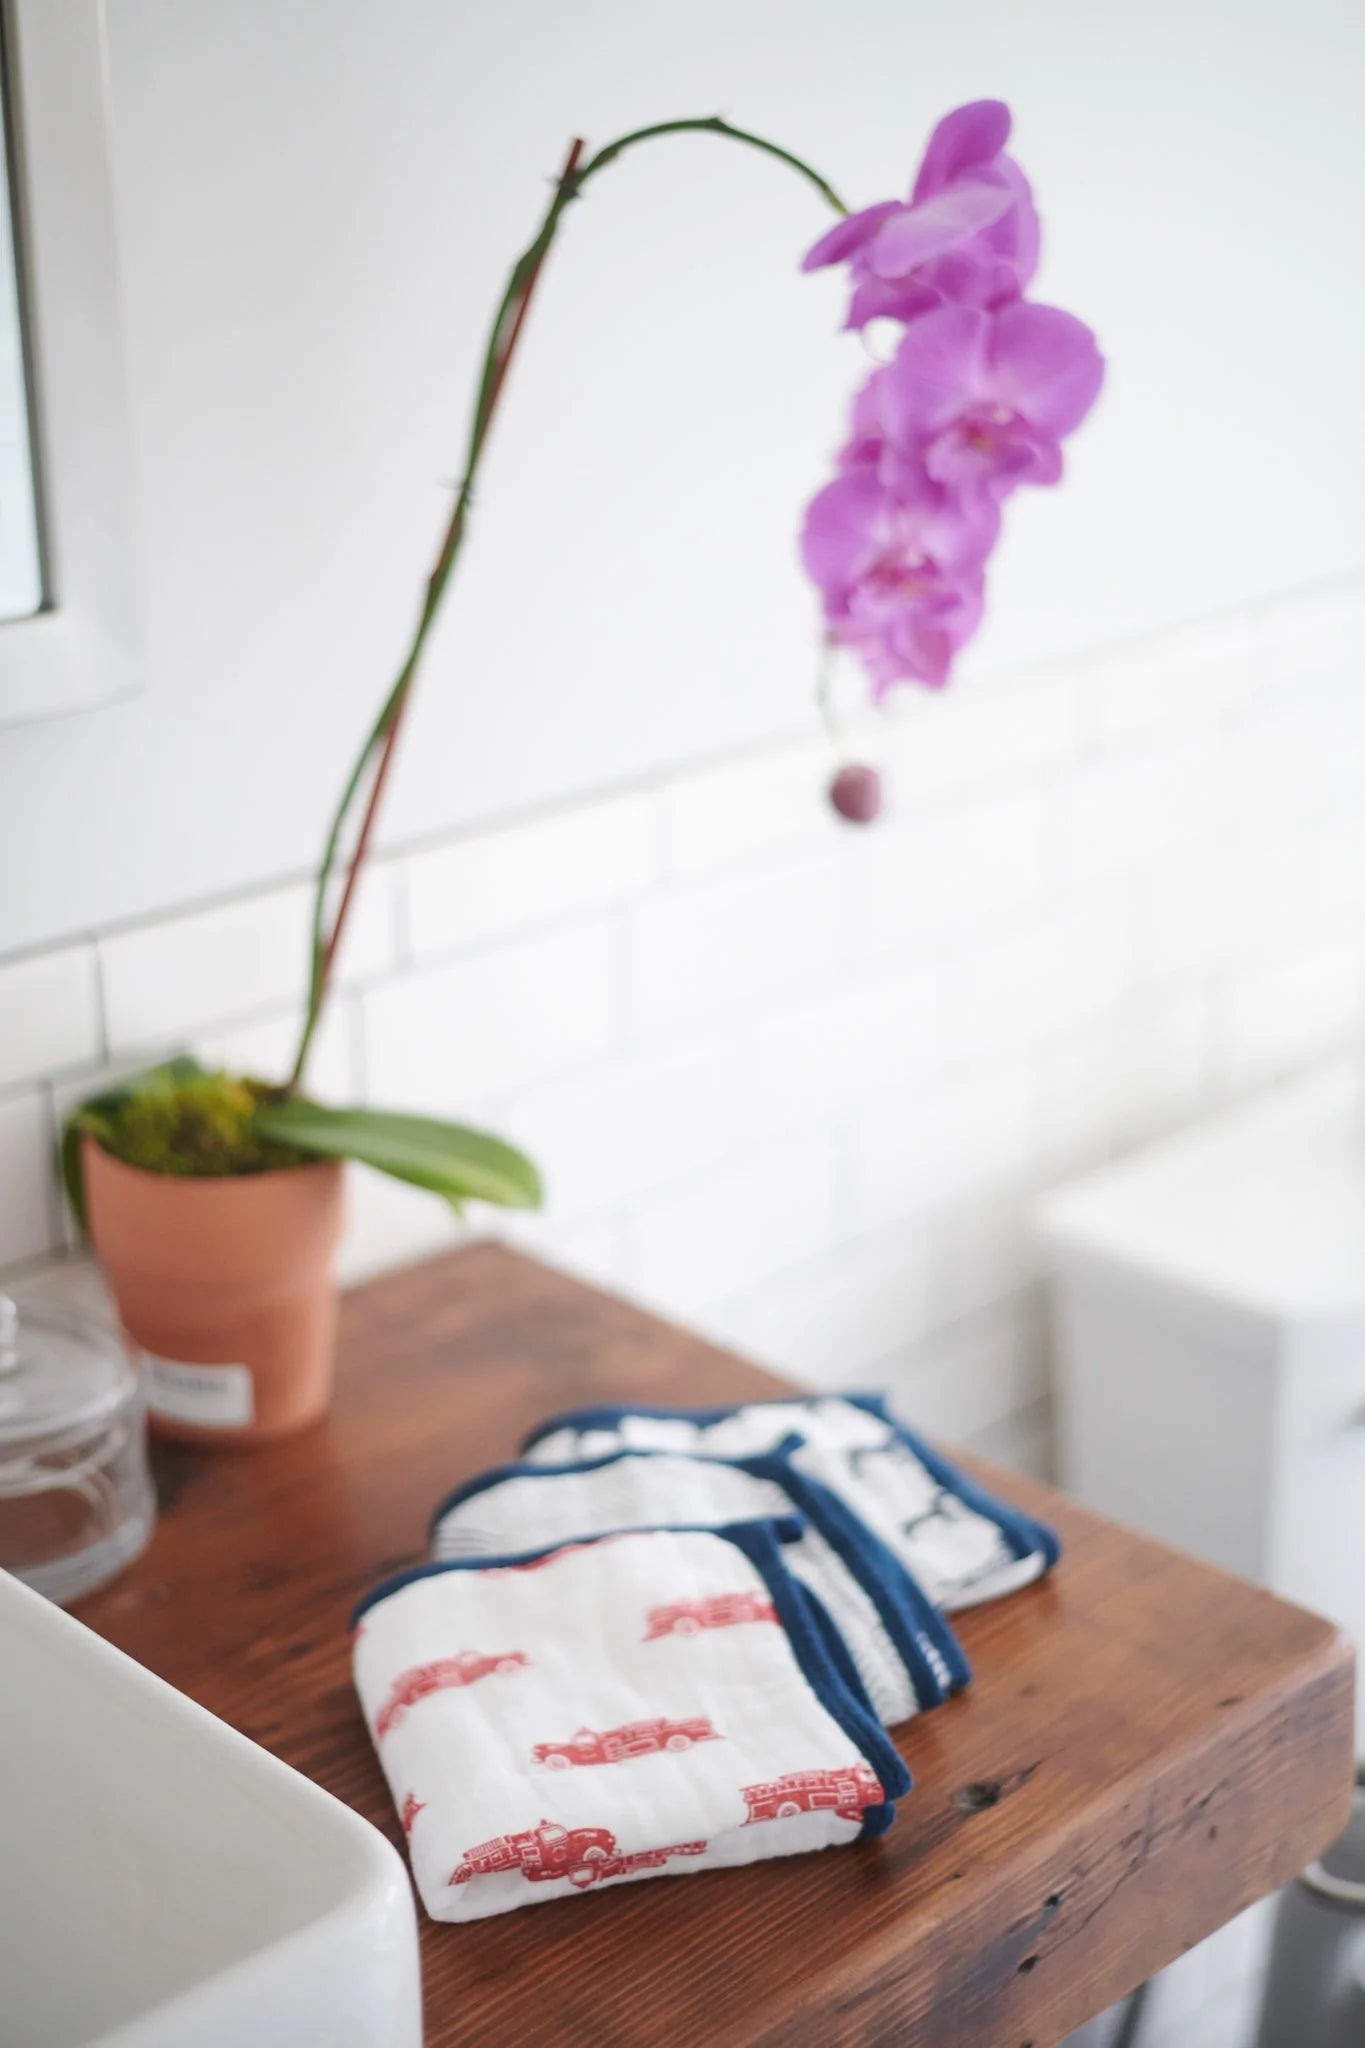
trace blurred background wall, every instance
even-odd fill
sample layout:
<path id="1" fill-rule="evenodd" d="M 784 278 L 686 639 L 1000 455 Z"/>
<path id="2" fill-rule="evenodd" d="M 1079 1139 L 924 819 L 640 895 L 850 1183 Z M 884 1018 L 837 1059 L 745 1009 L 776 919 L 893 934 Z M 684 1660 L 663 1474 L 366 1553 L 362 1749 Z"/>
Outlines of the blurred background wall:
<path id="1" fill-rule="evenodd" d="M 468 394 L 490 307 L 573 132 L 595 141 L 656 118 L 721 110 L 811 156 L 856 205 L 904 188 L 932 120 L 966 97 L 1009 97 L 1048 235 L 1039 289 L 1093 321 L 1111 358 L 1111 388 L 1074 449 L 1067 488 L 1014 501 L 986 627 L 952 692 L 852 741 L 891 770 L 894 815 L 861 837 L 830 820 L 820 798 L 832 759 L 813 719 L 814 607 L 793 560 L 800 506 L 821 479 L 864 357 L 838 329 L 842 286 L 796 269 L 823 220 L 812 194 L 773 165 L 709 139 L 659 144 L 607 174 L 556 249 L 509 395 L 457 593 L 424 680 L 346 978 L 313 1078 L 320 1093 L 461 1113 L 512 1130 L 546 1165 L 552 1208 L 525 1233 L 557 1256 L 821 1383 L 890 1382 L 922 1422 L 1034 1466 L 1047 1462 L 1048 1394 L 1020 1204 L 1037 1188 L 1359 1039 L 1364 985 L 1365 410 L 1359 402 L 1363 14 L 1345 0 L 1164 0 L 1124 13 L 1074 0 L 894 7 L 888 0 L 451 5 L 448 0 L 110 0 L 114 164 L 144 521 L 146 685 L 136 701 L 0 736 L 0 1266 L 39 1257 L 65 1235 L 49 1169 L 54 1116 L 102 1074 L 179 1044 L 272 1073 L 285 1062 L 303 970 L 304 879 L 338 781 L 392 671 L 458 468 Z M 360 1273 L 450 1240 L 435 1204 L 358 1177 L 348 1268 Z"/>

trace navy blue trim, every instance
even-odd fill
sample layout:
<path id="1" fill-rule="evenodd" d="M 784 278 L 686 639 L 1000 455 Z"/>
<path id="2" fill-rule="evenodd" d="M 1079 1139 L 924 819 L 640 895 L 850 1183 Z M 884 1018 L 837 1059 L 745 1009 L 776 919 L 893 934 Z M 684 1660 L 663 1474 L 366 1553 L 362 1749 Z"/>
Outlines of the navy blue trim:
<path id="1" fill-rule="evenodd" d="M 427 1562 L 408 1567 L 386 1578 L 359 1599 L 351 1613 L 350 1626 L 353 1630 L 367 1611 L 412 1583 L 454 1571 L 483 1570 L 521 1566 L 552 1555 L 605 1541 L 620 1535 L 664 1533 L 700 1533 L 720 1535 L 734 1542 L 740 1528 L 763 1527 L 776 1545 L 798 1541 L 805 1530 L 799 1516 L 786 1517 L 757 1518 L 753 1524 L 705 1525 L 670 1525 L 661 1532 L 660 1525 L 639 1525 L 559 1539 L 526 1550 Z"/>
<path id="2" fill-rule="evenodd" d="M 628 1459 L 680 1456 L 698 1463 L 728 1466 L 779 1486 L 829 1544 L 871 1600 L 911 1680 L 920 1708 L 932 1707 L 970 1683 L 971 1667 L 953 1629 L 900 1560 L 831 1489 L 798 1470 L 791 1456 L 806 1440 L 793 1430 L 771 1451 L 730 1458 L 694 1451 L 628 1445 L 587 1459 L 557 1462 L 511 1461 L 461 1484 L 439 1505 L 432 1518 L 429 1537 L 435 1539 L 442 1519 L 455 1508 L 505 1482 L 523 1478 L 561 1477 L 597 1471 Z M 926 1638 L 936 1647 L 950 1678 L 947 1688 L 925 1647 Z"/>
<path id="3" fill-rule="evenodd" d="M 599 1404 L 565 1412 L 537 1426 L 522 1440 L 523 1455 L 544 1437 L 561 1429 L 616 1428 L 629 1415 L 652 1419 L 690 1421 L 703 1428 L 734 1415 L 740 1407 L 799 1406 L 812 1399 L 841 1400 L 874 1416 L 920 1459 L 933 1478 L 998 1527 L 1016 1558 L 1041 1555 L 1043 1570 L 1056 1564 L 1062 1550 L 1055 1532 L 1022 1511 L 994 1497 L 949 1462 L 888 1410 L 885 1395 L 873 1393 L 779 1397 L 743 1403 L 694 1408 L 629 1403 Z"/>
<path id="4" fill-rule="evenodd" d="M 972 1667 L 950 1623 L 898 1557 L 832 1489 L 801 1471 L 786 1453 L 771 1460 L 780 1466 L 781 1481 L 795 1508 L 821 1533 L 869 1597 L 911 1677 L 920 1708 L 934 1706 L 971 1683 Z M 925 1648 L 926 1639 L 937 1651 L 950 1677 L 947 1689 Z"/>
<path id="5" fill-rule="evenodd" d="M 874 1393 L 840 1396 L 887 1425 L 895 1437 L 921 1461 L 935 1481 L 999 1527 L 1017 1558 L 1041 1555 L 1044 1571 L 1057 1563 L 1062 1550 L 1055 1532 L 1023 1511 L 989 1493 L 888 1410 L 886 1395 Z"/>
<path id="6" fill-rule="evenodd" d="M 789 1572 L 781 1557 L 772 1522 L 745 1522 L 717 1530 L 745 1553 L 763 1578 L 801 1669 L 815 1696 L 871 1766 L 883 1789 L 884 1804 L 867 1810 L 860 1839 L 886 1832 L 895 1818 L 894 1801 L 911 1789 L 910 1773 L 886 1734 L 837 1627 L 819 1598 Z"/>
<path id="7" fill-rule="evenodd" d="M 807 1607 L 811 1623 L 838 1676 L 848 1688 L 855 1702 L 865 1708 L 869 1723 L 885 1741 L 885 1733 L 841 1632 L 824 1605 L 808 1586 L 796 1581 L 798 1593 Z M 886 1771 L 878 1766 L 882 1761 L 869 1758 L 886 1795 L 880 1805 L 864 1808 L 859 1840 L 872 1839 L 888 1831 L 895 1819 L 895 1800 L 911 1788 L 912 1779 L 898 1752 L 891 1750 L 905 1782 L 896 1791 L 886 1783 Z M 866 1737 L 852 1732 L 837 1713 L 835 1717 L 862 1749 L 866 1750 Z M 830 1697 L 820 1696 L 828 1711 L 835 1712 Z M 816 1688 L 807 1669 L 808 1681 Z"/>

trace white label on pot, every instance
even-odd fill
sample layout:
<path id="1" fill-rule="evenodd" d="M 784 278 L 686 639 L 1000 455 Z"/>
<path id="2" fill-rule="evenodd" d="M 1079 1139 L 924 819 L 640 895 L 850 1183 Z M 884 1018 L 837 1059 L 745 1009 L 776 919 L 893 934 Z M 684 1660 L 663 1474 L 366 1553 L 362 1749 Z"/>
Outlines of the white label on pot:
<path id="1" fill-rule="evenodd" d="M 251 1424 L 254 1416 L 254 1390 L 251 1369 L 239 1364 L 199 1364 L 174 1362 L 143 1352 L 148 1409 L 157 1416 L 206 1428 L 235 1428 Z"/>

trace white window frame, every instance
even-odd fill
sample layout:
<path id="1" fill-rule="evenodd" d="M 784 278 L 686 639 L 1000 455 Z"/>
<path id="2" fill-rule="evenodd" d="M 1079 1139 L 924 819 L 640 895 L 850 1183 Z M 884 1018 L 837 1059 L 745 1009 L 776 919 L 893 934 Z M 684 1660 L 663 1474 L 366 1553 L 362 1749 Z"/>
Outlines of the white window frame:
<path id="1" fill-rule="evenodd" d="M 20 286 L 26 314 L 28 369 L 44 573 L 44 607 L 31 617 L 0 622 L 0 725 L 67 712 L 129 694 L 139 686 L 141 639 L 134 543 L 131 441 L 115 246 L 103 0 L 2 0 L 16 187 L 14 206 Z"/>

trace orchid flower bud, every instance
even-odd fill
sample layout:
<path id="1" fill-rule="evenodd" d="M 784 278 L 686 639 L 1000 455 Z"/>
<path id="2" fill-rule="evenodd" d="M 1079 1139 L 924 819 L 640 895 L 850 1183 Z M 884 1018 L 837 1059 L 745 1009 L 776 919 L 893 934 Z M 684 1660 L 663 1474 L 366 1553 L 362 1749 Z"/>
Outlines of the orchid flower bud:
<path id="1" fill-rule="evenodd" d="M 866 764 L 850 763 L 840 768 L 830 784 L 829 795 L 833 809 L 847 822 L 863 825 L 873 822 L 881 812 L 883 801 L 881 778 L 877 770 Z"/>

